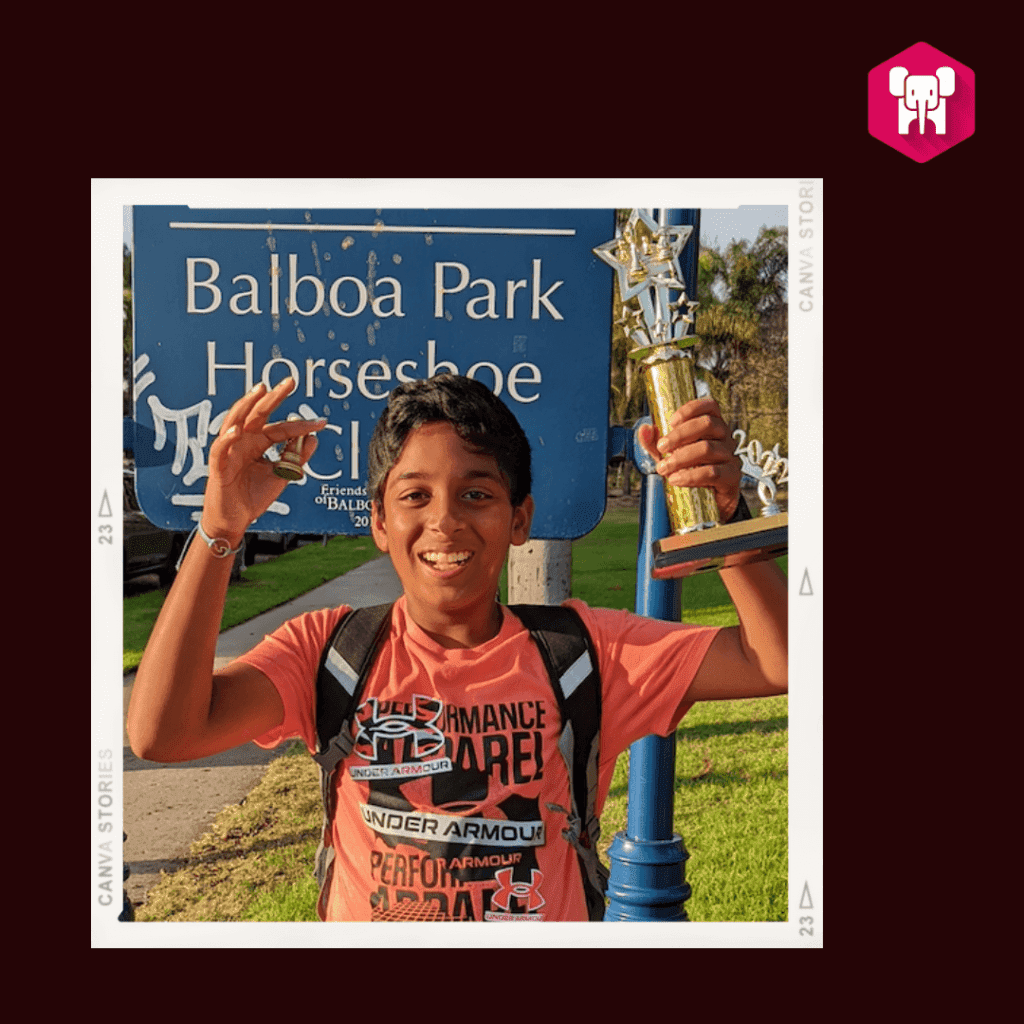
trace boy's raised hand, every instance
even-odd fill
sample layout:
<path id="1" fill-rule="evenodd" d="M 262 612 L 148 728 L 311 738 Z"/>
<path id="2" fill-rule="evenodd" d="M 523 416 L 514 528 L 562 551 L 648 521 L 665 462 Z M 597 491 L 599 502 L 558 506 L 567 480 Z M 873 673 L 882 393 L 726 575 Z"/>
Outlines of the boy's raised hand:
<path id="1" fill-rule="evenodd" d="M 717 401 L 708 397 L 686 403 L 673 413 L 669 421 L 670 431 L 662 438 L 654 425 L 643 425 L 638 432 L 638 438 L 647 452 L 658 461 L 657 471 L 667 483 L 682 487 L 710 487 L 714 492 L 721 522 L 727 522 L 735 511 L 739 500 L 740 460 L 734 453 L 735 443 L 722 417 Z"/>
<path id="2" fill-rule="evenodd" d="M 326 425 L 326 419 L 267 422 L 270 416 L 295 388 L 294 380 L 289 376 L 270 391 L 261 383 L 235 403 L 229 411 L 209 452 L 209 474 L 205 494 L 202 519 L 204 528 L 210 536 L 227 538 L 236 543 L 255 519 L 262 515 L 287 485 L 287 481 L 273 473 L 273 463 L 263 457 L 274 444 L 304 436 L 301 452 L 303 465 L 309 460 L 318 445 L 313 433 Z"/>

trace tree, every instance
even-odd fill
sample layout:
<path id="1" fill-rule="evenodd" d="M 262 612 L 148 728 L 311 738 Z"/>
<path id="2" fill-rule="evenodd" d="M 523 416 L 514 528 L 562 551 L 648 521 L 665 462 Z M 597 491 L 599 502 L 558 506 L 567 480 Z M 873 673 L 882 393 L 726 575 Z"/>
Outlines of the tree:
<path id="1" fill-rule="evenodd" d="M 698 306 L 695 332 L 699 339 L 695 347 L 699 374 L 707 384 L 734 429 L 739 427 L 771 449 L 778 442 L 782 451 L 788 448 L 788 307 L 786 301 L 788 281 L 788 229 L 762 227 L 755 242 L 733 240 L 723 251 L 703 246 L 698 260 Z"/>
<path id="2" fill-rule="evenodd" d="M 633 360 L 629 358 L 629 353 L 635 346 L 627 332 L 628 318 L 623 318 L 618 282 L 616 278 L 613 288 L 612 354 L 611 361 L 611 422 L 623 425 L 629 425 L 643 414 L 645 395 L 640 376 Z"/>
<path id="3" fill-rule="evenodd" d="M 736 411 L 735 426 L 745 430 L 749 438 L 756 438 L 769 450 L 778 442 L 782 454 L 788 454 L 788 306 L 783 302 L 760 320 L 757 346 L 750 349 L 743 363 L 736 366 L 730 375 L 729 381 L 732 406 Z"/>

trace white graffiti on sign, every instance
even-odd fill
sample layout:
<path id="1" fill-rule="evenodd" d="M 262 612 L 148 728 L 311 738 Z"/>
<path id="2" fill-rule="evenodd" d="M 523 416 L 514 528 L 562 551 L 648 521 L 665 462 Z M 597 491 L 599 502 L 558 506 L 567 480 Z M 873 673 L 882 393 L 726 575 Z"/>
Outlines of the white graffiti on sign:
<path id="1" fill-rule="evenodd" d="M 175 445 L 171 471 L 188 488 L 209 476 L 209 469 L 206 459 L 206 450 L 212 436 L 217 435 L 229 410 L 225 410 L 212 417 L 212 403 L 208 398 L 183 409 L 169 409 L 156 395 L 150 394 L 146 400 L 153 416 L 154 428 L 154 450 L 162 451 L 168 443 L 168 425 L 173 425 L 175 433 Z M 149 361 L 149 355 L 143 355 L 133 363 L 134 397 L 137 402 L 144 391 L 156 381 L 155 373 L 150 372 L 142 373 Z M 171 504 L 196 507 L 190 518 L 199 521 L 204 497 L 203 490 L 191 493 L 176 493 L 170 496 Z M 291 507 L 285 502 L 274 500 L 266 511 L 287 516 Z M 317 418 L 309 406 L 303 405 L 300 410 L 304 418 L 311 419 Z M 272 448 L 267 455 L 273 462 L 278 456 Z M 300 486 L 305 485 L 306 477 L 294 483 Z M 195 434 L 191 433 L 190 426 L 195 419 Z M 191 461 L 186 471 L 186 464 L 190 455 Z"/>

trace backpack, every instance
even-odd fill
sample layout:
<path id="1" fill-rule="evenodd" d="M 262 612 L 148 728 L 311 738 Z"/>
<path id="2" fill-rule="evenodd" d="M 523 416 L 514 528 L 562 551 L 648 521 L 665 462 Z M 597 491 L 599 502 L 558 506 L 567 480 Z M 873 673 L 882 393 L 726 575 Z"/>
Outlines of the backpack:
<path id="1" fill-rule="evenodd" d="M 524 623 L 539 649 L 557 699 L 562 727 L 558 747 L 569 771 L 570 793 L 569 825 L 561 834 L 576 849 L 590 921 L 603 920 L 609 870 L 601 863 L 596 849 L 601 827 L 596 813 L 601 695 L 597 656 L 587 629 L 574 609 L 557 606 L 515 605 L 509 608 Z M 334 778 L 338 765 L 353 750 L 352 722 L 379 647 L 389 635 L 392 604 L 352 610 L 340 622 L 321 657 L 317 677 L 316 719 L 317 749 L 312 756 L 319 766 L 324 822 L 316 859 L 316 876 L 320 891 L 317 908 L 320 919 L 324 919 L 335 853 L 330 828 L 334 810 Z"/>

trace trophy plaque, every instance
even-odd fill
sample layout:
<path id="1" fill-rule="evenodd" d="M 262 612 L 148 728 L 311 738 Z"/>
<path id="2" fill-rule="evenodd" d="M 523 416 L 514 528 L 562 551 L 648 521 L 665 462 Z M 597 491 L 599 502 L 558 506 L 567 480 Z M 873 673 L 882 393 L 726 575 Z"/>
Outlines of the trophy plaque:
<path id="1" fill-rule="evenodd" d="M 621 308 L 617 323 L 622 323 L 634 347 L 629 354 L 643 373 L 650 414 L 660 435 L 667 433 L 669 416 L 680 406 L 697 397 L 692 348 L 697 338 L 691 331 L 697 302 L 688 300 L 678 258 L 693 232 L 692 225 L 668 224 L 666 210 L 661 210 L 658 223 L 645 211 L 633 210 L 620 236 L 593 249 L 594 253 L 616 271 Z M 672 535 L 654 542 L 652 576 L 656 579 L 678 578 L 700 572 L 777 557 L 788 550 L 788 514 L 777 507 L 775 477 L 783 481 L 789 468 L 776 447 L 765 453 L 757 440 L 745 445 L 746 433 L 737 430 L 732 436 L 743 435 L 735 453 L 741 456 L 743 474 L 755 479 L 764 508 L 760 517 L 721 525 L 713 491 L 708 488 L 682 488 L 666 483 L 664 487 Z"/>

